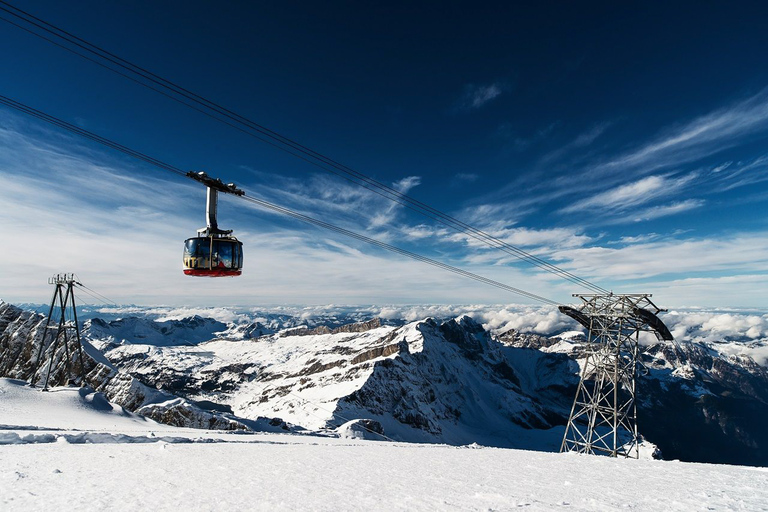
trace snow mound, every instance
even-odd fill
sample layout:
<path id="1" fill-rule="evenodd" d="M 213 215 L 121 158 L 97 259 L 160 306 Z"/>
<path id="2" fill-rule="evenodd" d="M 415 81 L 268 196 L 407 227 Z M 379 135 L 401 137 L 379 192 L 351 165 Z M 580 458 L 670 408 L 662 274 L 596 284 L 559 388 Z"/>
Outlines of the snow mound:
<path id="1" fill-rule="evenodd" d="M 585 341 L 586 337 L 583 331 L 567 331 L 552 337 L 553 338 L 558 338 L 562 340 L 565 340 L 573 342 L 580 342 Z"/>
<path id="2" fill-rule="evenodd" d="M 20 434 L 16 432 L 0 432 L 0 445 L 21 444 L 39 444 L 54 443 L 77 444 L 114 444 L 157 443 L 161 442 L 178 444 L 183 443 L 204 442 L 208 443 L 215 442 L 223 442 L 223 440 L 207 438 L 200 438 L 194 439 L 187 437 L 143 435 L 135 436 L 117 433 L 99 432 L 61 433 Z"/>
<path id="3" fill-rule="evenodd" d="M 89 388 L 54 387 L 45 392 L 40 389 L 29 387 L 25 381 L 4 378 L 0 378 L 0 428 L 20 430 L 58 430 L 63 429 L 102 430 L 161 430 L 168 427 L 128 411 L 116 404 L 109 402 L 102 393 L 98 393 Z M 23 418 L 23 425 L 18 423 Z"/>
<path id="4" fill-rule="evenodd" d="M 345 423 L 336 429 L 337 434 L 342 438 L 349 439 L 361 439 L 378 441 L 387 439 L 382 426 L 378 421 L 367 419 L 355 419 Z"/>

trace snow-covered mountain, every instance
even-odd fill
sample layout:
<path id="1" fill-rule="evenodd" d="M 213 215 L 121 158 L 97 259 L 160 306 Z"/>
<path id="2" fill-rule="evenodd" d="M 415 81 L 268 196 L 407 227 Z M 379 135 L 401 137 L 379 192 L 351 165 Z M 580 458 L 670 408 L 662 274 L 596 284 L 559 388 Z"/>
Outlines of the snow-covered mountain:
<path id="1" fill-rule="evenodd" d="M 121 319 L 89 319 L 83 325 L 89 382 L 112 401 L 155 420 L 176 425 L 212 428 L 304 431 L 462 445 L 471 443 L 552 451 L 558 449 L 578 378 L 578 360 L 583 354 L 583 334 L 563 324 L 557 337 L 510 330 L 494 335 L 470 317 L 405 322 L 391 318 L 343 324 L 350 316 L 334 314 L 305 317 L 217 314 L 218 320 L 203 317 L 200 311 L 186 318 L 163 315 L 142 315 L 138 310 Z M 768 465 L 768 444 L 762 420 L 768 418 L 768 373 L 748 355 L 737 355 L 730 343 L 702 342 L 682 345 L 656 344 L 644 347 L 643 359 L 647 368 L 640 380 L 640 429 L 647 439 L 661 448 L 665 457 L 690 460 Z M 0 307 L 0 376 L 29 379 L 40 338 L 42 317 L 3 303 Z M 64 379 L 59 366 L 53 372 L 54 379 Z M 360 313 L 350 317 L 362 321 Z"/>
<path id="2" fill-rule="evenodd" d="M 383 326 L 377 320 L 333 328 L 293 328 L 257 338 L 228 337 L 239 329 L 223 331 L 220 338 L 196 346 L 134 343 L 115 344 L 113 335 L 91 340 L 114 366 L 156 389 L 182 397 L 208 410 L 229 413 L 239 418 L 276 417 L 314 432 L 334 429 L 353 419 L 373 420 L 386 436 L 400 440 L 468 444 L 474 442 L 493 445 L 555 449 L 562 432 L 558 429 L 551 431 L 566 412 L 568 403 L 540 402 L 538 384 L 548 379 L 547 372 L 563 373 L 572 386 L 575 382 L 567 357 L 559 358 L 560 369 L 536 365 L 535 361 L 518 360 L 518 372 L 509 365 L 509 352 L 519 350 L 503 346 L 473 320 L 465 317 L 458 320 L 413 322 L 401 327 Z M 92 334 L 94 321 L 87 323 L 84 332 Z M 123 333 L 121 323 L 113 328 Z M 107 333 L 100 324 L 101 334 Z"/>

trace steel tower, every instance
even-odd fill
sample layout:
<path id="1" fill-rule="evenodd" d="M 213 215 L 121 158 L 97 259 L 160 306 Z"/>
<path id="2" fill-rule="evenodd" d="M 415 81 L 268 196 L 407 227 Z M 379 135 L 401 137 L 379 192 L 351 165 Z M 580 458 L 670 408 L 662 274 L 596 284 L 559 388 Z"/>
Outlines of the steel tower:
<path id="1" fill-rule="evenodd" d="M 55 287 L 35 365 L 35 369 L 31 378 L 30 385 L 34 387 L 37 380 L 37 373 L 40 369 L 48 335 L 50 323 L 54 316 L 58 316 L 58 325 L 55 336 L 49 347 L 50 355 L 43 390 L 47 390 L 52 370 L 55 364 L 59 340 L 63 338 L 64 353 L 66 364 L 66 384 L 72 383 L 72 377 L 75 372 L 75 356 L 79 362 L 80 386 L 85 385 L 86 381 L 82 348 L 75 304 L 74 285 L 79 284 L 74 278 L 74 274 L 57 274 L 47 281 Z M 75 343 L 70 343 L 71 339 Z"/>
<path id="2" fill-rule="evenodd" d="M 561 306 L 560 311 L 572 317 L 588 329 L 587 355 L 561 447 L 561 452 L 570 451 L 594 454 L 603 454 L 615 457 L 639 457 L 639 439 L 637 422 L 636 387 L 640 333 L 644 331 L 655 333 L 660 340 L 673 340 L 672 335 L 657 315 L 661 310 L 650 300 L 651 294 L 638 294 L 616 295 L 611 293 L 600 295 L 573 295 L 581 299 L 582 304 L 576 308 Z"/>

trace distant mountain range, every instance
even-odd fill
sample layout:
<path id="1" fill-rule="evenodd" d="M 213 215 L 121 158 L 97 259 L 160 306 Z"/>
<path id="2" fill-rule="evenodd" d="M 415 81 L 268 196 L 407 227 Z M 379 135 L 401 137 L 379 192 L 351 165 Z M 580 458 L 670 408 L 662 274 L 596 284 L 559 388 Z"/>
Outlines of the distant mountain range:
<path id="1" fill-rule="evenodd" d="M 564 320 L 557 332 L 542 334 L 508 328 L 523 323 L 508 312 L 507 321 L 491 331 L 469 316 L 426 318 L 410 322 L 412 312 L 377 317 L 373 308 L 314 310 L 310 316 L 299 309 L 267 312 L 213 309 L 210 319 L 202 309 L 187 317 L 165 309 L 132 307 L 113 314 L 87 315 L 82 330 L 89 384 L 126 408 L 167 424 L 203 428 L 305 432 L 463 445 L 472 444 L 557 451 L 575 391 L 585 338 Z M 751 332 L 746 342 L 709 339 L 678 344 L 652 343 L 642 347 L 644 369 L 639 379 L 639 429 L 647 441 L 659 447 L 665 458 L 735 464 L 768 465 L 768 370 L 747 354 L 760 355 L 766 345 Z M 0 376 L 30 379 L 42 334 L 44 316 L 0 301 Z M 52 381 L 65 381 L 63 346 L 56 355 Z M 681 324 L 693 333 L 692 322 L 681 317 L 669 322 L 674 332 Z M 521 311 L 520 320 L 532 312 Z"/>

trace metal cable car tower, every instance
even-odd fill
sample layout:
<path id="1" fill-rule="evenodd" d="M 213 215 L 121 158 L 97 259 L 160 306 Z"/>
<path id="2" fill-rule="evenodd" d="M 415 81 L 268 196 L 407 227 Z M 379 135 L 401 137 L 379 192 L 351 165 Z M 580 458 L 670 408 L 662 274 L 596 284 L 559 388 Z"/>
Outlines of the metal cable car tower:
<path id="1" fill-rule="evenodd" d="M 63 342 L 66 365 L 66 385 L 72 384 L 72 376 L 75 372 L 75 355 L 79 364 L 80 386 L 86 385 L 86 380 L 82 348 L 76 310 L 74 294 L 74 285 L 79 283 L 74 278 L 74 274 L 58 274 L 48 279 L 49 284 L 55 285 L 54 291 L 41 342 L 36 359 L 36 366 L 31 378 L 30 386 L 34 387 L 37 380 L 37 373 L 40 369 L 50 324 L 56 308 L 60 314 L 55 336 L 50 346 L 50 357 L 44 383 L 43 390 L 47 390 L 50 377 L 55 362 L 59 340 L 63 338 Z M 72 320 L 67 321 L 67 311 L 71 311 Z M 70 340 L 74 340 L 75 347 L 70 347 Z"/>
<path id="2" fill-rule="evenodd" d="M 614 457 L 639 458 L 639 439 L 637 423 L 636 388 L 640 332 L 647 331 L 653 332 L 661 340 L 673 340 L 672 335 L 657 315 L 661 310 L 650 300 L 651 294 L 610 295 L 574 295 L 583 301 L 579 309 L 566 306 L 559 306 L 561 312 L 573 318 L 588 329 L 588 342 L 587 355 L 561 446 L 561 452 L 572 451 L 583 453 L 608 455 Z"/>

